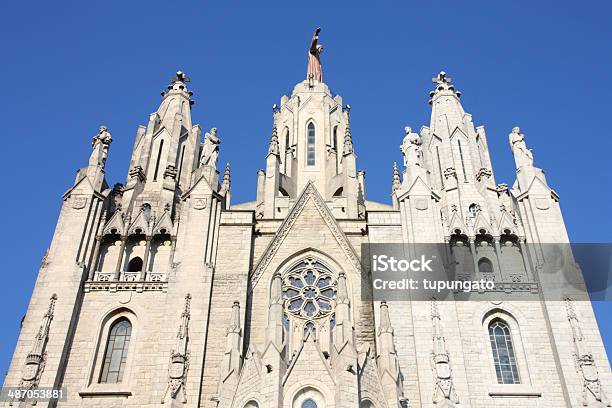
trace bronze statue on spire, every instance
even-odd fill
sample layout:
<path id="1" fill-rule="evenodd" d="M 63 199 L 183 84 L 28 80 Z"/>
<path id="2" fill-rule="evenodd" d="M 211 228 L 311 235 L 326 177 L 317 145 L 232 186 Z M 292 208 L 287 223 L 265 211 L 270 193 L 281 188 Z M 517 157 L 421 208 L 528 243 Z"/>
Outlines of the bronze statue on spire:
<path id="1" fill-rule="evenodd" d="M 312 79 L 317 81 L 322 82 L 322 67 L 320 59 L 320 56 L 323 50 L 323 45 L 318 44 L 318 37 L 321 29 L 320 27 L 316 29 L 312 39 L 308 54 L 307 78 L 308 80 Z"/>

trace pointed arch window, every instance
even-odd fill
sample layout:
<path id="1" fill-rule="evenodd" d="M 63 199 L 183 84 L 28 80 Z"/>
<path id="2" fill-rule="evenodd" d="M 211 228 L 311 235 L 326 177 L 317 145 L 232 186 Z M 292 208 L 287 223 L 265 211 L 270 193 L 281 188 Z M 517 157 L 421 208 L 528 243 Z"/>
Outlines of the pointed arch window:
<path id="1" fill-rule="evenodd" d="M 436 153 L 438 169 L 439 174 L 440 178 L 441 188 L 444 189 L 444 178 L 442 170 L 441 161 L 440 155 L 439 146 L 436 146 L 435 149 L 436 149 Z"/>
<path id="2" fill-rule="evenodd" d="M 159 169 L 162 153 L 164 141 L 163 139 L 160 141 L 159 148 L 156 163 L 154 174 L 153 181 L 156 181 L 157 179 Z"/>
<path id="3" fill-rule="evenodd" d="M 488 328 L 494 363 L 498 383 L 503 384 L 519 384 L 520 381 L 514 346 L 509 326 L 503 320 L 492 320 L 489 325 Z"/>
<path id="4" fill-rule="evenodd" d="M 464 159 L 461 141 L 459 138 L 457 141 L 458 145 L 458 149 L 461 163 L 462 171 L 464 177 L 464 181 L 467 182 L 467 174 Z"/>
<path id="5" fill-rule="evenodd" d="M 99 381 L 101 383 L 120 383 L 123 379 L 131 335 L 132 330 L 132 326 L 130 322 L 127 318 L 122 318 L 113 323 L 110 329 L 104 356 L 102 369 Z"/>
<path id="6" fill-rule="evenodd" d="M 315 156 L 316 148 L 315 144 L 316 140 L 316 134 L 314 122 L 310 122 L 307 127 L 307 146 L 306 150 L 307 158 L 307 165 L 315 165 Z"/>

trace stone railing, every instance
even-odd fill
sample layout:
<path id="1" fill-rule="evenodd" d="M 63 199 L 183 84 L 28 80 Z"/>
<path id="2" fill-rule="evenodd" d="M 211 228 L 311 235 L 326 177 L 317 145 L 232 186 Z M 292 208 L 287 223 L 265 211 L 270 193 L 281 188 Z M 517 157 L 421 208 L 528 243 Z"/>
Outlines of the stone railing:
<path id="1" fill-rule="evenodd" d="M 140 270 L 139 272 L 121 272 L 120 276 L 120 280 L 128 282 L 133 282 L 140 281 L 141 274 Z"/>
<path id="2" fill-rule="evenodd" d="M 85 292 L 98 291 L 134 291 L 138 292 L 147 291 L 166 291 L 167 287 L 167 272 L 161 272 L 133 272 L 121 271 L 119 277 L 117 281 L 115 272 L 104 272 L 98 271 L 94 273 L 93 279 L 85 283 Z"/>
<path id="3" fill-rule="evenodd" d="M 115 274 L 114 272 L 96 272 L 94 276 L 94 281 L 103 282 L 109 282 L 114 280 Z"/>

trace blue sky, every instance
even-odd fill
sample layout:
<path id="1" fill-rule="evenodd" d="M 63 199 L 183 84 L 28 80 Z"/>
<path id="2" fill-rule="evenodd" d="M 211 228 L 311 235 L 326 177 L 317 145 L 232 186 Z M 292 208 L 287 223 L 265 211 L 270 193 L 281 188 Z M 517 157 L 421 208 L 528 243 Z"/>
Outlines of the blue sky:
<path id="1" fill-rule="evenodd" d="M 429 122 L 428 94 L 433 76 L 443 68 L 452 78 L 476 124 L 486 126 L 497 182 L 513 183 L 514 165 L 506 137 L 513 126 L 520 125 L 535 156 L 536 164 L 546 170 L 550 185 L 559 193 L 570 236 L 574 242 L 612 242 L 612 230 L 608 215 L 612 198 L 609 163 L 612 136 L 606 124 L 610 117 L 612 33 L 609 23 L 611 2 L 490 2 L 358 2 L 339 1 L 310 4 L 304 2 L 112 1 L 90 2 L 3 2 L 0 8 L 5 19 L 0 27 L 2 95 L 0 99 L 1 125 L 0 172 L 4 179 L 0 208 L 4 232 L 0 236 L 0 268 L 5 291 L 0 298 L 3 328 L 0 332 L 0 374 L 6 372 L 42 255 L 51 240 L 63 193 L 72 184 L 76 169 L 86 164 L 91 140 L 100 124 L 108 125 L 114 137 L 106 172 L 110 183 L 124 182 L 137 124 L 146 124 L 149 113 L 156 109 L 161 91 L 178 68 L 191 75 L 195 101 L 193 116 L 205 128 L 218 127 L 222 141 L 220 162 L 232 161 L 232 190 L 235 203 L 255 198 L 257 168 L 263 167 L 272 120 L 271 106 L 305 77 L 307 46 L 314 27 L 322 26 L 324 76 L 331 89 L 352 106 L 351 127 L 358 156 L 358 167 L 365 169 L 368 199 L 389 202 L 392 161 L 400 159 L 399 147 L 406 124 L 416 129 Z M 609 354 L 612 347 L 612 302 L 594 305 Z"/>

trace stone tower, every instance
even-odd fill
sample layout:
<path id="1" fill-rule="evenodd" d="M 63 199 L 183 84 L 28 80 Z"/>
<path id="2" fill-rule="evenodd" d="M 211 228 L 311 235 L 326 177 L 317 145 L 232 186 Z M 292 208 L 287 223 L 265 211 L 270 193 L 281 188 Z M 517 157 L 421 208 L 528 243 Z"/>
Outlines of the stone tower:
<path id="1" fill-rule="evenodd" d="M 192 123 L 189 78 L 179 70 L 146 125 L 138 127 L 126 182 L 109 187 L 103 174 L 112 136 L 105 126 L 93 138 L 91 157 L 66 194 L 53 239 L 43 262 L 4 385 L 30 389 L 65 388 L 66 398 L 57 402 L 13 399 L 6 406 L 267 408 L 550 407 L 610 407 L 611 373 L 590 303 L 573 299 L 526 301 L 374 301 L 361 295 L 372 286 L 371 275 L 361 258 L 362 246 L 373 243 L 439 243 L 447 245 L 450 258 L 473 261 L 473 272 L 496 282 L 508 293 L 522 291 L 547 282 L 542 272 L 548 254 L 541 244 L 569 242 L 556 193 L 548 185 L 518 127 L 508 135 L 517 166 L 517 179 L 513 186 L 495 183 L 484 127 L 475 127 L 449 77 L 442 71 L 433 81 L 431 122 L 417 133 L 407 126 L 401 146 L 403 167 L 394 163 L 390 205 L 366 200 L 365 173 L 356 169 L 356 148 L 350 126 L 350 108 L 323 83 L 317 30 L 310 49 L 308 76 L 273 108 L 272 126 L 264 169 L 258 171 L 256 201 L 232 204 L 230 164 L 219 175 L 218 160 L 221 137 L 216 127 L 205 133 Z"/>

